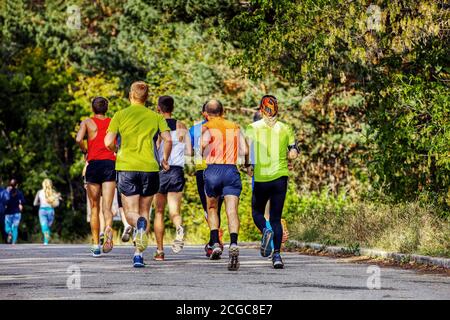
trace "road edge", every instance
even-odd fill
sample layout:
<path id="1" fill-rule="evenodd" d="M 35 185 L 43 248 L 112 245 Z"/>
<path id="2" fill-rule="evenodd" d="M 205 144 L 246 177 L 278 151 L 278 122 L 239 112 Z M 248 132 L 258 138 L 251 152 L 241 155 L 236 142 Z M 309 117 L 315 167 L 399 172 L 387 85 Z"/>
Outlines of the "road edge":
<path id="1" fill-rule="evenodd" d="M 433 257 L 414 254 L 406 254 L 394 252 L 389 252 L 381 250 L 365 248 L 349 248 L 337 246 L 327 246 L 322 244 L 316 243 L 303 242 L 295 240 L 288 240 L 287 243 L 289 247 L 301 249 L 312 249 L 318 251 L 339 255 L 340 254 L 349 254 L 357 256 L 365 256 L 375 258 L 391 259 L 397 262 L 413 262 L 420 264 L 435 266 L 450 270 L 450 259 L 446 258 Z"/>

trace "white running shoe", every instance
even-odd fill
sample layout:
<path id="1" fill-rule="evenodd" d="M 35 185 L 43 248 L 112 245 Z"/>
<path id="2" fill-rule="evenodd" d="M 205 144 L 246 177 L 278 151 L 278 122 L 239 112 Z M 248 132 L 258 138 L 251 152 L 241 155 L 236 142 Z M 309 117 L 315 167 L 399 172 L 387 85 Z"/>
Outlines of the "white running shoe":
<path id="1" fill-rule="evenodd" d="M 183 226 L 179 226 L 176 231 L 176 237 L 173 243 L 172 248 L 173 252 L 177 254 L 178 253 L 183 249 L 184 245 L 184 230 Z"/>
<path id="2" fill-rule="evenodd" d="M 236 244 L 232 244 L 229 248 L 229 255 L 228 270 L 231 271 L 236 271 L 238 270 L 240 266 L 239 259 L 239 248 Z"/>
<path id="3" fill-rule="evenodd" d="M 124 229 L 124 230 L 121 237 L 122 242 L 128 242 L 130 239 L 133 232 L 133 227 L 129 225 Z"/>

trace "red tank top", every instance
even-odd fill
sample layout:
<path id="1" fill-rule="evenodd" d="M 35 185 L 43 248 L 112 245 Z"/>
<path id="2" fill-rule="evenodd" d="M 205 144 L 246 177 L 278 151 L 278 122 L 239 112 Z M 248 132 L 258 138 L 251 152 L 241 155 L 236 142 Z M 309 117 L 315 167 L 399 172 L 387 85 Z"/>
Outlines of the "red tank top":
<path id="1" fill-rule="evenodd" d="M 94 117 L 90 119 L 92 119 L 95 123 L 97 127 L 97 134 L 95 138 L 91 140 L 88 139 L 88 154 L 87 161 L 96 160 L 116 160 L 115 154 L 107 149 L 104 143 L 104 139 L 106 135 L 109 124 L 110 124 L 111 118 L 99 119 Z"/>

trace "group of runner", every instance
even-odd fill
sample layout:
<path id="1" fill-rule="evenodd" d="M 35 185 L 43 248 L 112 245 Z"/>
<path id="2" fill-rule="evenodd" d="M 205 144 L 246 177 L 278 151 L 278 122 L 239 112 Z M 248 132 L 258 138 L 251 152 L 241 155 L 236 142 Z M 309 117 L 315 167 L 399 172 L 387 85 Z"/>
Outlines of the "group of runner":
<path id="1" fill-rule="evenodd" d="M 151 207 L 154 202 L 154 230 L 157 248 L 153 258 L 158 261 L 164 260 L 164 212 L 167 204 L 170 218 L 176 229 L 176 236 L 171 249 L 177 254 L 184 247 L 184 230 L 181 213 L 182 193 L 185 185 L 184 170 L 186 156 L 194 158 L 198 191 L 210 232 L 210 238 L 205 247 L 206 255 L 211 260 L 220 259 L 224 250 L 219 209 L 224 203 L 230 237 L 228 270 L 239 270 L 239 254 L 238 237 L 240 224 L 238 210 L 242 186 L 238 165 L 243 165 L 252 179 L 253 190 L 252 199 L 252 214 L 255 224 L 262 234 L 260 255 L 271 258 L 275 269 L 284 267 L 280 253 L 283 237 L 282 214 L 288 183 L 288 162 L 298 156 L 294 133 L 290 127 L 278 119 L 278 102 L 274 96 L 266 95 L 261 99 L 259 112 L 262 118 L 250 124 L 244 131 L 235 123 L 224 118 L 224 107 L 219 100 L 210 100 L 203 105 L 201 112 L 203 119 L 188 130 L 184 123 L 172 118 L 174 99 L 169 96 L 161 96 L 158 100 L 157 112 L 149 109 L 145 105 L 150 91 L 146 83 L 139 81 L 132 84 L 129 95 L 130 106 L 115 113 L 112 119 L 107 117 L 108 100 L 98 96 L 91 102 L 94 116 L 82 121 L 76 140 L 86 157 L 87 166 L 85 176 L 88 197 L 91 208 L 92 254 L 96 257 L 113 249 L 112 213 L 111 209 L 115 192 L 123 209 L 126 227 L 123 236 L 132 237 L 135 247 L 133 258 L 133 267 L 145 267 L 143 253 L 148 246 Z M 100 200 L 104 219 L 104 241 L 100 240 Z M 87 144 L 83 141 L 87 135 Z"/>
<path id="2" fill-rule="evenodd" d="M 7 188 L 0 188 L 0 226 L 2 237 L 9 244 L 15 245 L 17 243 L 19 234 L 19 227 L 25 203 L 25 197 L 19 187 L 18 181 L 14 178 L 9 181 Z M 48 246 L 50 239 L 51 232 L 50 230 L 54 220 L 54 210 L 59 204 L 61 197 L 59 193 L 54 190 L 52 181 L 47 178 L 42 181 L 42 188 L 36 194 L 33 205 L 39 208 L 38 212 L 39 220 L 43 237 L 43 244 Z"/>

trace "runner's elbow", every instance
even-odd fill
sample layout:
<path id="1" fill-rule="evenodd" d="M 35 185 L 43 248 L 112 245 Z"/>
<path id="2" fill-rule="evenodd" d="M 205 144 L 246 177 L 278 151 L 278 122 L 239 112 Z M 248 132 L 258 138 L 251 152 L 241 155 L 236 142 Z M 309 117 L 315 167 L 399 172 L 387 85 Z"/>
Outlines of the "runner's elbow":
<path id="1" fill-rule="evenodd" d="M 171 138 L 167 138 L 169 139 L 164 139 L 164 145 L 168 147 L 170 146 L 170 148 L 172 147 L 173 143 Z"/>
<path id="2" fill-rule="evenodd" d="M 166 144 L 168 143 L 172 144 L 172 137 L 170 135 L 167 135 L 163 136 L 163 139 Z"/>
<path id="3" fill-rule="evenodd" d="M 288 159 L 291 160 L 295 160 L 298 156 L 298 152 L 295 150 L 291 150 L 288 155 Z"/>
<path id="4" fill-rule="evenodd" d="M 110 145 L 106 144 L 105 143 L 105 147 L 110 151 L 114 152 L 115 151 L 114 144 L 111 145 L 110 143 Z"/>

